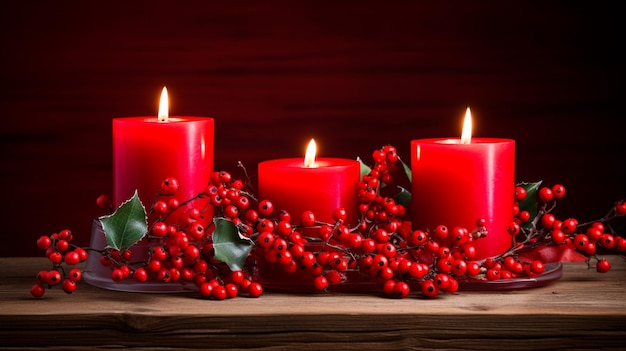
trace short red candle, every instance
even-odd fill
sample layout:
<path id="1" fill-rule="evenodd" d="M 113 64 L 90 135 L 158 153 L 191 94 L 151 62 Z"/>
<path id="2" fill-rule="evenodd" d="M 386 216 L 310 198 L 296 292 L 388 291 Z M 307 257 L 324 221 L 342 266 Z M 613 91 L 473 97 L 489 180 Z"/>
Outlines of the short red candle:
<path id="1" fill-rule="evenodd" d="M 462 144 L 459 138 L 433 138 L 415 140 L 411 142 L 412 195 L 411 210 L 414 229 L 431 230 L 438 225 L 444 225 L 449 228 L 464 227 L 471 231 L 476 227 L 476 219 L 483 218 L 487 220 L 486 228 L 488 232 L 487 237 L 475 241 L 476 255 L 477 259 L 498 255 L 510 248 L 512 241 L 511 235 L 506 231 L 513 219 L 514 192 L 515 184 L 514 172 L 515 164 L 515 141 L 510 139 L 488 138 L 472 138 L 470 144 Z M 451 237 L 442 242 L 446 245 L 451 245 Z"/>
<path id="2" fill-rule="evenodd" d="M 336 158 L 320 158 L 316 160 L 317 167 L 305 167 L 302 158 L 288 158 L 261 162 L 258 166 L 258 193 L 261 200 L 266 199 L 272 202 L 275 210 L 285 210 L 290 213 L 293 224 L 300 224 L 301 214 L 305 211 L 312 211 L 318 220 L 333 223 L 332 214 L 333 210 L 337 208 L 345 208 L 348 215 L 345 224 L 356 226 L 358 218 L 357 187 L 360 175 L 360 163 L 355 160 Z"/>
<path id="3" fill-rule="evenodd" d="M 258 191 L 260 200 L 268 200 L 272 202 L 276 216 L 281 209 L 287 211 L 291 216 L 291 223 L 301 225 L 301 216 L 304 211 L 312 211 L 318 221 L 334 223 L 333 211 L 338 208 L 345 208 L 347 217 L 344 223 L 349 226 L 356 226 L 359 218 L 357 192 L 360 175 L 360 163 L 356 160 L 333 158 L 325 158 L 315 159 L 315 166 L 306 166 L 304 158 L 288 158 L 261 162 L 258 166 Z M 315 291 L 312 278 L 309 272 L 303 270 L 292 273 L 285 272 L 279 263 L 271 263 L 261 260 L 258 266 L 258 277 L 264 288 L 276 290 L 295 292 L 310 292 Z M 360 276 L 352 274 L 347 277 L 345 283 L 340 287 L 332 288 L 353 288 L 355 284 L 362 284 L 364 280 Z M 322 249 L 322 245 L 318 242 L 305 245 L 305 250 L 318 251 Z M 318 235 L 315 229 L 301 231 L 306 236 L 312 237 Z"/>

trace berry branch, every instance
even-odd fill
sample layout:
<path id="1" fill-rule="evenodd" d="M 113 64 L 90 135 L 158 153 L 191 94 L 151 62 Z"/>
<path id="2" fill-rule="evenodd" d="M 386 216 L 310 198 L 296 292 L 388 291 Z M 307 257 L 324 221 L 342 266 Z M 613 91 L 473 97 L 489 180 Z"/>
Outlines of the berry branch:
<path id="1" fill-rule="evenodd" d="M 139 210 L 129 212 L 129 221 L 144 221 L 156 214 L 146 231 L 128 239 L 128 234 L 113 227 L 107 231 L 108 248 L 101 250 L 77 247 L 70 243 L 73 236 L 68 229 L 40 237 L 36 242 L 52 263 L 52 269 L 38 272 L 31 292 L 34 297 L 42 297 L 46 290 L 58 285 L 67 293 L 73 293 L 84 272 L 74 266 L 86 260 L 89 252 L 100 255 L 100 262 L 111 269 L 111 280 L 118 282 L 129 279 L 190 286 L 204 298 L 220 300 L 241 296 L 258 297 L 263 293 L 263 277 L 277 272 L 305 278 L 316 291 L 327 291 L 356 280 L 378 287 L 377 291 L 387 297 L 402 298 L 412 293 L 428 297 L 457 292 L 460 280 L 492 281 L 537 276 L 544 272 L 547 261 L 532 256 L 537 250 L 566 248 L 584 256 L 590 266 L 594 261 L 598 273 L 610 270 L 608 261 L 598 256 L 598 249 L 621 253 L 626 252 L 626 239 L 615 232 L 609 222 L 626 215 L 626 202 L 620 199 L 601 219 L 579 224 L 575 218 L 558 219 L 551 213 L 566 193 L 562 185 L 542 186 L 541 182 L 518 184 L 515 189 L 514 220 L 506 229 L 511 236 L 511 248 L 498 256 L 477 259 L 475 245 L 478 240 L 488 240 L 489 236 L 485 228 L 486 218 L 477 218 L 474 228 L 447 227 L 442 224 L 430 230 L 416 229 L 406 217 L 410 194 L 400 183 L 411 178 L 410 169 L 400 158 L 393 146 L 387 145 L 372 152 L 373 166 L 367 166 L 361 161 L 362 176 L 358 184 L 359 223 L 346 223 L 347 209 L 328 209 L 332 216 L 332 222 L 319 221 L 315 213 L 308 211 L 298 214 L 275 208 L 269 199 L 257 199 L 246 169 L 240 161 L 236 165 L 244 172 L 244 179 L 234 179 L 228 171 L 214 172 L 205 189 L 190 199 L 177 200 L 178 182 L 174 177 L 165 179 L 146 213 Z M 102 217 L 115 218 L 120 209 L 113 213 L 110 199 L 102 194 L 95 203 L 108 215 Z M 133 249 L 138 242 L 148 243 L 149 251 L 146 260 L 133 259 Z M 215 212 L 212 218 L 204 218 L 212 206 Z M 439 244 L 445 238 L 453 240 L 450 246 Z M 295 224 L 292 215 L 302 224 Z M 176 211 L 177 221 L 171 220 Z"/>

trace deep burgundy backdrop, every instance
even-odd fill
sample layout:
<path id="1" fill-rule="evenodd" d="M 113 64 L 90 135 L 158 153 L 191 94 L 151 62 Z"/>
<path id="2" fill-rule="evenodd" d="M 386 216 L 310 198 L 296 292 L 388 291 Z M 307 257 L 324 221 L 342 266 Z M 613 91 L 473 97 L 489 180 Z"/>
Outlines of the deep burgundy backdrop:
<path id="1" fill-rule="evenodd" d="M 409 142 L 415 138 L 459 135 L 465 106 L 473 108 L 476 135 L 517 139 L 517 180 L 566 184 L 569 192 L 557 209 L 564 215 L 586 220 L 602 216 L 615 200 L 626 196 L 623 168 L 624 156 L 624 132 L 617 124 L 623 113 L 624 56 L 621 50 L 623 25 L 614 6 L 603 2 L 572 4 L 567 1 L 538 2 L 520 1 L 494 2 L 341 1 L 169 2 L 5 1 L 0 4 L 2 112 L 0 143 L 2 149 L 0 256 L 43 255 L 35 246 L 36 237 L 66 228 L 73 229 L 79 244 L 87 245 L 92 218 L 100 214 L 94 203 L 97 195 L 111 192 L 111 121 L 113 117 L 156 114 L 158 95 L 165 84 L 170 92 L 172 114 L 210 116 L 216 118 L 216 169 L 234 170 L 239 159 L 254 173 L 257 162 L 271 158 L 301 155 L 308 139 L 315 136 L 323 156 L 370 158 L 371 151 L 388 143 L 396 145 L 405 160 L 409 160 Z"/>

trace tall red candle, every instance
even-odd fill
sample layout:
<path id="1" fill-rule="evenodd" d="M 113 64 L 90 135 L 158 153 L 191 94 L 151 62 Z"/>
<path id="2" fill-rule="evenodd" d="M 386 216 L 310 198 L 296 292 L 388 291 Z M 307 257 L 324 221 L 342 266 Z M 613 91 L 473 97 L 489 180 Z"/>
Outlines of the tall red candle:
<path id="1" fill-rule="evenodd" d="M 204 117 L 169 117 L 167 110 L 167 92 L 164 87 L 158 116 L 132 117 L 113 118 L 113 181 L 114 185 L 113 202 L 116 207 L 133 196 L 136 189 L 141 201 L 148 211 L 163 181 L 169 177 L 178 179 L 180 188 L 175 197 L 181 202 L 194 196 L 205 189 L 209 181 L 213 170 L 214 138 L 214 119 Z M 88 283 L 103 288 L 114 290 L 140 292 L 178 292 L 187 290 L 182 284 L 165 284 L 157 280 L 142 283 L 129 279 L 119 282 L 112 282 L 110 268 L 102 265 L 99 261 L 98 255 L 89 255 L 84 278 Z M 92 230 L 91 247 L 102 250 L 106 245 L 105 236 L 97 220 Z M 131 248 L 133 259 L 144 260 L 148 258 L 150 246 L 140 243 Z M 166 220 L 170 223 L 178 223 L 186 218 L 184 208 L 180 208 Z M 204 206 L 202 225 L 211 221 L 213 217 L 213 207 Z"/>
<path id="2" fill-rule="evenodd" d="M 457 138 L 431 138 L 411 140 L 412 198 L 411 208 L 413 227 L 417 229 L 433 229 L 440 224 L 449 227 L 464 227 L 471 231 L 476 225 L 476 220 L 480 218 L 486 219 L 487 236 L 475 241 L 476 255 L 477 259 L 498 255 L 509 249 L 513 240 L 506 229 L 513 220 L 515 151 L 515 141 L 510 139 L 492 138 L 471 138 L 468 144 Z M 447 245 L 451 245 L 451 237 L 442 242 Z"/>
<path id="3" fill-rule="evenodd" d="M 131 198 L 136 188 L 139 197 L 146 208 L 150 206 L 162 182 L 168 177 L 176 177 L 181 187 L 176 196 L 181 202 L 194 196 L 204 190 L 210 179 L 213 169 L 214 145 L 214 119 L 204 117 L 167 117 L 167 120 L 161 121 L 155 115 L 145 117 L 122 117 L 113 119 L 113 177 L 114 189 L 113 200 L 116 206 Z M 211 213 L 205 213 L 203 217 L 211 219 L 213 214 L 210 208 Z"/>

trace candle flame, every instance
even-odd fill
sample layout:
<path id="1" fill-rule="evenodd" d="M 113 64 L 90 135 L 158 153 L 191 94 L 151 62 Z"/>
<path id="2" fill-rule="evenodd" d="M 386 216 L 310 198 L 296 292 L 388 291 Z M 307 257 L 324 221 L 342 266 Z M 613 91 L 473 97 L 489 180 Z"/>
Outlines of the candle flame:
<path id="1" fill-rule="evenodd" d="M 166 122 L 168 121 L 169 113 L 168 108 L 169 110 L 169 104 L 168 99 L 167 88 L 165 87 L 164 86 L 161 94 L 159 107 L 158 116 L 158 121 L 162 122 Z"/>
<path id="2" fill-rule="evenodd" d="M 314 139 L 311 139 L 306 150 L 304 161 L 304 166 L 307 167 L 316 167 L 315 159 L 316 155 L 316 148 L 317 150 L 316 144 Z"/>
<path id="3" fill-rule="evenodd" d="M 469 144 L 471 143 L 472 129 L 471 112 L 469 107 L 467 107 L 463 125 L 461 140 L 462 145 L 463 144 Z"/>

